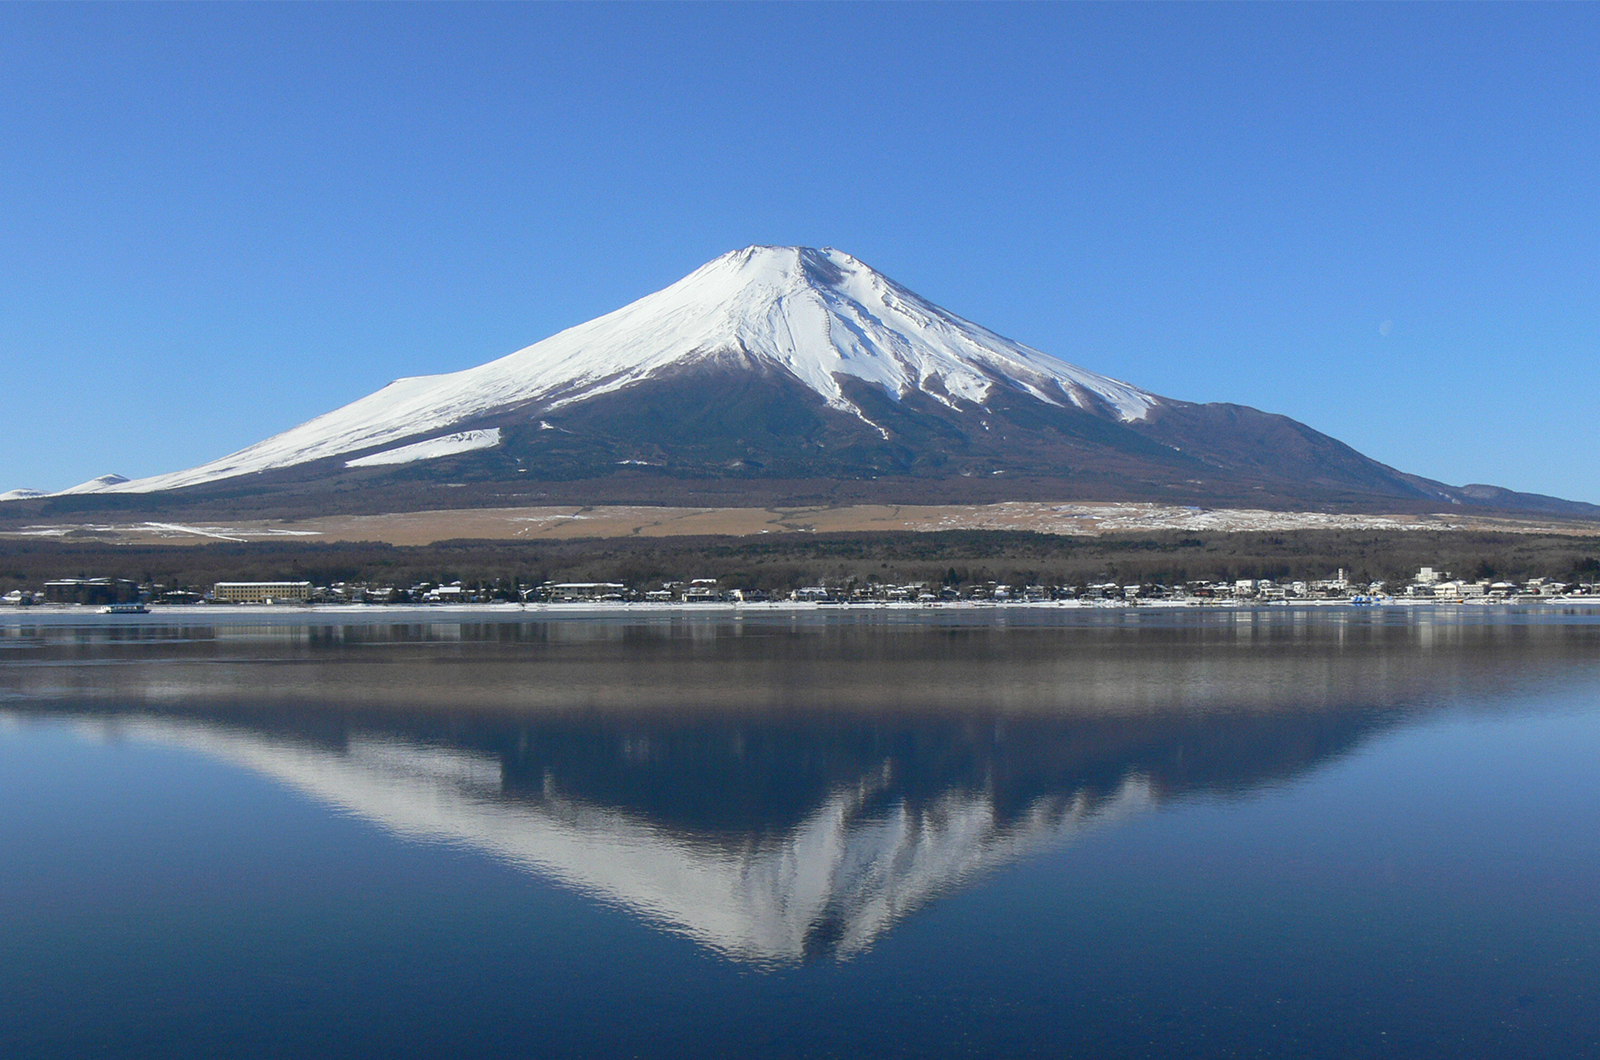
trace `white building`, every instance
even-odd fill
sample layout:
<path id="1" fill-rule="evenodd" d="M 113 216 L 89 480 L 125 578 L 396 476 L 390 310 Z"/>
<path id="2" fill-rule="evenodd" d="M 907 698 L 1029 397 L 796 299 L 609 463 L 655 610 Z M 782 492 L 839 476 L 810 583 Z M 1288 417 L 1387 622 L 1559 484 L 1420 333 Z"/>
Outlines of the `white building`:
<path id="1" fill-rule="evenodd" d="M 549 599 L 553 602 L 567 602 L 609 600 L 623 600 L 627 586 L 622 583 L 596 582 L 574 582 L 572 583 L 553 583 L 548 586 Z"/>

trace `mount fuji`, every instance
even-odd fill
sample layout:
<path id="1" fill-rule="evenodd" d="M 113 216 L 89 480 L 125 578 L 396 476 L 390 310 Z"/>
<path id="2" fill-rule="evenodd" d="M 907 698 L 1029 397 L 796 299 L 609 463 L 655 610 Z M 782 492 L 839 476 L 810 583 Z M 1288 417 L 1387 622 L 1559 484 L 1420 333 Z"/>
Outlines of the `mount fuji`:
<path id="1" fill-rule="evenodd" d="M 626 502 L 810 503 L 825 499 L 925 503 L 1003 500 L 1108 499 L 1275 507 L 1424 509 L 1457 504 L 1503 510 L 1600 514 L 1598 507 L 1484 486 L 1454 487 L 1397 471 L 1291 419 L 1232 404 L 1199 404 L 1166 398 L 1013 341 L 942 309 L 839 250 L 756 246 L 723 255 L 659 292 L 482 366 L 447 374 L 400 379 L 361 399 L 227 456 L 191 469 L 134 480 L 108 475 L 54 496 L 80 507 L 133 493 L 175 502 L 208 499 L 349 510 L 443 507 L 463 503 Z"/>

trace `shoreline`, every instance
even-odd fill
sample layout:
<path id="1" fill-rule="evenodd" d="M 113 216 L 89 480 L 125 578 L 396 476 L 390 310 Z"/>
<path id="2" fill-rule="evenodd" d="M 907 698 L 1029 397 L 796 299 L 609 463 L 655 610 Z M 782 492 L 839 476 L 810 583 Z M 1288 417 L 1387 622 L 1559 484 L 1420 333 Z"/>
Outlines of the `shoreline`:
<path id="1" fill-rule="evenodd" d="M 1057 600 L 1046 601 L 860 602 L 773 601 L 763 602 L 605 602 L 433 604 L 224 604 L 152 605 L 146 613 L 105 613 L 100 605 L 44 604 L 0 609 L 0 626 L 89 624 L 120 626 L 184 624 L 226 624 L 267 621 L 273 624 L 381 624 L 394 621 L 499 622 L 652 617 L 693 618 L 789 615 L 827 616 L 912 615 L 990 616 L 1060 614 L 1185 614 L 1316 611 L 1385 612 L 1427 612 L 1482 614 L 1546 613 L 1577 608 L 1600 616 L 1600 597 L 1554 597 L 1510 600 L 1450 601 L 1384 598 L 1358 603 L 1348 600 L 1244 601 L 1117 601 Z"/>

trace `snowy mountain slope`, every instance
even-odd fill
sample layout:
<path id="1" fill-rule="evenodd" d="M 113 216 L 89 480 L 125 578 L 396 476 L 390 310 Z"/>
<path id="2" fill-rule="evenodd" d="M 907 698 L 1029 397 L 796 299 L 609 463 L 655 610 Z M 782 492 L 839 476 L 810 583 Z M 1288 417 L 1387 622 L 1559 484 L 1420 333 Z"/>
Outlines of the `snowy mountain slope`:
<path id="1" fill-rule="evenodd" d="M 192 469 L 116 485 L 116 492 L 144 492 L 178 488 L 388 446 L 522 405 L 530 418 L 619 390 L 667 372 L 704 365 L 753 364 L 790 373 L 828 404 L 877 427 L 845 392 L 844 379 L 863 380 L 895 401 L 917 391 L 953 408 L 960 402 L 980 404 L 1003 382 L 1049 405 L 1073 407 L 1126 422 L 1144 419 L 1161 398 L 1009 340 L 937 307 L 840 251 L 804 248 L 752 247 L 721 256 L 668 288 L 498 360 L 457 373 L 400 379 L 373 394 L 250 447 Z"/>
<path id="2" fill-rule="evenodd" d="M 1007 339 L 938 307 L 839 250 L 751 246 L 722 256 L 661 291 L 497 360 L 455 373 L 401 379 L 368 396 L 223 458 L 191 469 L 132 481 L 109 475 L 44 498 L 5 494 L 18 518 L 24 505 L 81 511 L 192 505 L 223 511 L 303 512 L 424 510 L 446 504 L 519 504 L 560 496 L 574 503 L 679 504 L 691 495 L 715 506 L 834 503 L 986 503 L 1001 500 L 1113 500 L 1298 510 L 1433 510 L 1445 505 L 1597 517 L 1600 507 L 1487 487 L 1453 487 L 1389 467 L 1298 421 L 1243 406 L 1170 400 Z"/>

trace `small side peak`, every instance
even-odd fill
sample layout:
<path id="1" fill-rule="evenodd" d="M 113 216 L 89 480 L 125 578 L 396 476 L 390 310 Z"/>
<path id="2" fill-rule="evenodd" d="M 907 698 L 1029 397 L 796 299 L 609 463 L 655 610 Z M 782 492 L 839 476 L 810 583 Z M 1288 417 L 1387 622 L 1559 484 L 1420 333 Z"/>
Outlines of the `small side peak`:
<path id="1" fill-rule="evenodd" d="M 99 492 L 131 481 L 125 476 L 114 473 L 102 475 L 52 495 L 92 493 Z"/>

